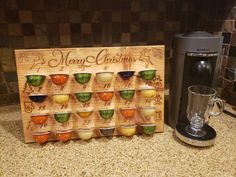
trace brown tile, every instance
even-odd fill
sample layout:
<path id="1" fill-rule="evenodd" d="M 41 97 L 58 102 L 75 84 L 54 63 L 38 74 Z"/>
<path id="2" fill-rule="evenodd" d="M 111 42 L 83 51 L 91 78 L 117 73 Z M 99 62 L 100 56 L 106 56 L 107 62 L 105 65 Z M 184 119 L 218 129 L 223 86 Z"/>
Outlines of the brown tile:
<path id="1" fill-rule="evenodd" d="M 4 77 L 6 82 L 16 82 L 17 80 L 17 76 L 15 71 L 11 71 L 13 72 L 4 72 Z"/>
<path id="2" fill-rule="evenodd" d="M 80 12 L 81 11 L 75 10 L 70 10 L 69 13 L 69 22 L 73 23 L 77 23 L 81 21 Z"/>
<path id="3" fill-rule="evenodd" d="M 21 24 L 22 23 L 32 23 L 32 11 L 26 10 L 21 10 L 23 11 L 19 11 L 19 16 Z"/>
<path id="4" fill-rule="evenodd" d="M 37 47 L 42 48 L 50 47 L 49 46 L 49 42 L 47 36 L 36 36 Z"/>
<path id="5" fill-rule="evenodd" d="M 168 21 L 166 22 L 165 23 L 165 31 L 179 31 L 180 29 L 180 23 L 177 21 Z"/>
<path id="6" fill-rule="evenodd" d="M 47 25 L 45 24 L 36 24 L 34 25 L 35 33 L 37 36 L 43 36 L 47 35 Z"/>
<path id="7" fill-rule="evenodd" d="M 0 48 L 0 58 L 2 66 L 3 71 L 6 72 L 16 71 L 15 64 L 14 54 L 12 49 L 8 48 Z"/>
<path id="8" fill-rule="evenodd" d="M 91 32 L 91 24 L 89 23 L 83 23 L 81 26 L 81 33 L 84 34 L 90 34 Z"/>
<path id="9" fill-rule="evenodd" d="M 8 30 L 8 35 L 11 36 L 22 36 L 22 34 L 21 25 L 17 23 L 13 24 L 7 24 Z"/>
<path id="10" fill-rule="evenodd" d="M 13 93 L 9 94 L 0 94 L 1 99 L 0 100 L 0 106 L 3 106 L 15 104 L 19 104 L 19 94 L 17 93 Z"/>
<path id="11" fill-rule="evenodd" d="M 139 23 L 132 23 L 131 26 L 131 32 L 138 32 L 139 30 Z"/>
<path id="12" fill-rule="evenodd" d="M 0 48 L 5 47 L 9 47 L 9 41 L 7 36 L 3 36 L 3 38 L 1 35 L 0 39 L 1 37 L 0 44 Z"/>
<path id="13" fill-rule="evenodd" d="M 72 45 L 80 45 L 81 43 L 81 34 L 79 33 L 72 33 L 71 36 L 71 41 Z"/>
<path id="14" fill-rule="evenodd" d="M 93 44 L 101 44 L 102 42 L 101 41 L 101 37 L 102 37 L 100 32 L 94 32 L 92 33 L 93 37 Z"/>
<path id="15" fill-rule="evenodd" d="M 0 94 L 7 94 L 8 92 L 7 85 L 5 83 L 1 83 L 0 86 Z"/>
<path id="16" fill-rule="evenodd" d="M 26 36 L 22 37 L 24 38 L 24 44 L 25 48 L 35 48 L 37 45 L 36 37 L 34 36 Z"/>
<path id="17" fill-rule="evenodd" d="M 71 44 L 71 40 L 70 35 L 60 35 L 60 45 L 65 46 L 70 46 Z"/>
<path id="18" fill-rule="evenodd" d="M 130 41 L 130 33 L 122 33 L 121 36 L 121 42 L 124 43 L 129 43 Z"/>
<path id="19" fill-rule="evenodd" d="M 46 19 L 45 12 L 43 11 L 33 11 L 32 13 L 32 17 L 33 23 L 46 23 Z"/>
<path id="20" fill-rule="evenodd" d="M 92 21 L 90 22 L 96 23 L 101 22 L 102 18 L 101 16 L 101 12 L 100 11 L 97 11 L 93 12 L 93 14 Z"/>
<path id="21" fill-rule="evenodd" d="M 9 10 L 17 10 L 18 8 L 18 1 L 16 0 L 6 0 L 5 4 L 5 8 Z"/>
<path id="22" fill-rule="evenodd" d="M 81 33 L 81 24 L 79 23 L 71 23 L 70 26 L 70 30 L 72 34 L 75 33 Z"/>
<path id="23" fill-rule="evenodd" d="M 165 39 L 164 34 L 165 33 L 161 31 L 157 31 L 155 35 L 156 40 L 164 40 Z"/>
<path id="24" fill-rule="evenodd" d="M 222 29 L 221 27 L 222 31 L 228 32 L 230 32 L 234 31 L 235 27 L 235 20 L 225 20 L 224 22 L 223 20 Z"/>
<path id="25" fill-rule="evenodd" d="M 136 0 L 134 1 L 132 1 L 131 4 L 131 10 L 132 12 L 136 12 L 140 11 L 140 1 Z"/>
<path id="26" fill-rule="evenodd" d="M 69 35 L 70 33 L 70 24 L 66 23 L 62 23 L 64 24 L 59 24 L 59 34 L 62 35 Z"/>
<path id="27" fill-rule="evenodd" d="M 18 87 L 18 82 L 8 82 L 7 84 L 9 92 L 12 93 L 18 93 L 19 92 Z"/>
<path id="28" fill-rule="evenodd" d="M 82 34 L 82 45 L 86 47 L 88 47 L 92 46 L 92 35 L 86 34 Z"/>
<path id="29" fill-rule="evenodd" d="M 24 41 L 23 36 L 14 36 L 12 37 L 8 37 L 9 47 L 14 48 L 14 49 L 17 48 L 24 48 Z"/>

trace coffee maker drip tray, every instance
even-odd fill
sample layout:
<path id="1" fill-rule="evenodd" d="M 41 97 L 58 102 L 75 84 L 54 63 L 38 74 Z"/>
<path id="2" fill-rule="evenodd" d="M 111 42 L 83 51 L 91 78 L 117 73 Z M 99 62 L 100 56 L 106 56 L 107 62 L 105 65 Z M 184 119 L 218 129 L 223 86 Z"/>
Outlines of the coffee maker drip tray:
<path id="1" fill-rule="evenodd" d="M 178 123 L 175 129 L 175 133 L 176 137 L 180 139 L 182 141 L 186 143 L 194 146 L 203 147 L 214 145 L 215 140 L 216 136 L 216 131 L 210 126 L 206 124 L 203 127 L 203 128 L 206 132 L 206 135 L 202 137 L 198 137 L 194 136 L 191 135 L 186 132 L 185 127 L 189 124 L 182 123 Z"/>

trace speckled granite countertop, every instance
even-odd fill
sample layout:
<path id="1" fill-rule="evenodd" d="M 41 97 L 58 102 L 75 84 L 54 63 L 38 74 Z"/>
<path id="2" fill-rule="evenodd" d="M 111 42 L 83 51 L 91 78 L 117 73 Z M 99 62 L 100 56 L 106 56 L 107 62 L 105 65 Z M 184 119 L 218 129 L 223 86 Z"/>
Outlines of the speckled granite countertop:
<path id="1" fill-rule="evenodd" d="M 211 118 L 211 124 L 218 133 L 215 146 L 208 148 L 197 148 L 186 145 L 176 140 L 173 136 L 173 131 L 170 127 L 165 126 L 165 133 L 156 134 L 152 137 L 136 136 L 129 138 L 124 137 L 102 138 L 93 139 L 88 142 L 80 141 L 82 140 L 70 141 L 65 144 L 58 142 L 50 142 L 43 146 L 36 144 L 24 144 L 23 139 L 22 126 L 19 106 L 0 107 L 0 176 L 8 177 L 21 176 L 43 177 L 48 176 L 58 177 L 59 176 L 79 177 L 84 176 L 130 176 L 134 177 L 141 176 L 171 176 L 181 176 L 185 177 L 196 176 L 209 177 L 207 176 L 218 177 L 236 177 L 236 119 L 223 114 L 219 117 Z"/>

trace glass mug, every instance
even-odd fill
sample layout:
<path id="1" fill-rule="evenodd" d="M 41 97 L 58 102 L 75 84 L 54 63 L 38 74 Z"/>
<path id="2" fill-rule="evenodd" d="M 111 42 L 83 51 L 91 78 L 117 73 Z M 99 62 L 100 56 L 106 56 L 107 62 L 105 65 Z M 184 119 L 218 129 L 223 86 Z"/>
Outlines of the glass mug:
<path id="1" fill-rule="evenodd" d="M 187 133 L 193 136 L 197 137 L 201 137 L 206 135 L 206 132 L 203 127 L 205 123 L 208 123 L 208 121 L 211 116 L 215 116 L 219 115 L 223 112 L 224 108 L 224 104 L 222 100 L 217 98 L 216 99 L 216 95 L 217 91 L 210 87 L 199 85 L 195 85 L 188 87 L 188 100 L 187 113 L 187 117 L 190 122 L 190 125 L 186 126 L 185 129 Z M 217 104 L 219 108 L 218 112 L 213 111 L 215 104 Z"/>

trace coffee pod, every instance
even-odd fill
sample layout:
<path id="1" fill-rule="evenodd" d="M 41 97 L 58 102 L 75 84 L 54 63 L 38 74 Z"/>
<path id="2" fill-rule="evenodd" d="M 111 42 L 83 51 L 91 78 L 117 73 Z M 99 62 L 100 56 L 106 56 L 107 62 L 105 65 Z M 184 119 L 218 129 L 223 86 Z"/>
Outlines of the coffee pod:
<path id="1" fill-rule="evenodd" d="M 75 93 L 75 95 L 78 101 L 83 103 L 86 102 L 87 102 L 91 99 L 93 92 L 78 92 L 80 93 Z"/>
<path id="2" fill-rule="evenodd" d="M 56 85 L 64 85 L 67 81 L 69 77 L 69 75 L 67 74 L 51 74 L 50 77 L 52 82 Z"/>
<path id="3" fill-rule="evenodd" d="M 128 80 L 129 79 L 134 75 L 135 71 L 122 71 L 118 72 L 118 75 L 124 80 Z"/>
<path id="4" fill-rule="evenodd" d="M 93 129 L 92 128 L 89 128 L 85 129 L 79 129 L 78 132 L 79 137 L 83 140 L 88 140 L 92 138 L 93 134 Z"/>
<path id="5" fill-rule="evenodd" d="M 68 121 L 70 118 L 71 113 L 69 112 L 65 112 L 61 113 L 55 113 L 54 116 L 55 120 L 60 123 L 64 123 Z"/>
<path id="6" fill-rule="evenodd" d="M 135 93 L 135 90 L 133 89 L 123 89 L 125 90 L 121 90 L 119 91 L 121 98 L 123 98 L 125 100 L 129 100 L 133 98 Z"/>
<path id="7" fill-rule="evenodd" d="M 148 88 L 141 88 L 140 93 L 141 91 L 141 96 L 144 98 L 154 98 L 156 95 L 157 94 L 157 90 L 156 89 L 151 87 L 146 87 Z"/>
<path id="8" fill-rule="evenodd" d="M 139 72 L 139 76 L 144 80 L 147 81 L 153 80 L 156 75 L 156 70 L 154 69 L 150 69 L 152 70 L 143 70 Z"/>
<path id="9" fill-rule="evenodd" d="M 133 136 L 135 134 L 136 130 L 136 125 L 121 125 L 120 128 L 120 133 L 125 136 L 130 137 L 128 136 Z"/>
<path id="10" fill-rule="evenodd" d="M 112 81 L 114 73 L 112 72 L 100 72 L 96 73 L 96 79 L 98 82 L 107 83 Z"/>
<path id="11" fill-rule="evenodd" d="M 76 73 L 75 72 L 74 77 L 77 82 L 77 83 L 81 84 L 85 84 L 89 82 L 91 78 L 92 74 L 90 73 Z"/>
<path id="12" fill-rule="evenodd" d="M 113 117 L 114 113 L 114 109 L 100 109 L 99 112 L 99 114 L 101 117 L 102 118 L 105 120 L 111 119 Z"/>
<path id="13" fill-rule="evenodd" d="M 141 124 L 140 126 L 142 130 L 143 133 L 147 135 L 151 135 L 154 134 L 154 133 L 156 129 L 156 124 Z"/>
<path id="14" fill-rule="evenodd" d="M 72 135 L 73 130 L 72 132 L 72 130 L 58 130 L 55 132 L 56 138 L 59 142 L 60 141 L 65 142 L 71 139 Z"/>
<path id="15" fill-rule="evenodd" d="M 81 118 L 86 119 L 90 117 L 93 112 L 93 109 L 88 109 L 90 108 L 86 109 L 82 109 L 77 111 L 77 113 Z"/>
<path id="16" fill-rule="evenodd" d="M 52 99 L 55 103 L 60 104 L 67 104 L 69 100 L 70 96 L 69 94 L 54 94 L 53 96 L 52 94 Z"/>
<path id="17" fill-rule="evenodd" d="M 31 121 L 36 125 L 41 125 L 45 124 L 47 120 L 49 115 L 47 114 L 32 114 L 31 117 Z"/>
<path id="18" fill-rule="evenodd" d="M 120 111 L 121 114 L 124 118 L 129 119 L 133 118 L 135 113 L 136 108 L 121 108 Z"/>
<path id="19" fill-rule="evenodd" d="M 107 136 L 112 136 L 114 132 L 115 128 L 116 127 L 103 127 L 98 129 L 100 130 L 100 131 L 102 135 Z"/>
<path id="20" fill-rule="evenodd" d="M 33 132 L 32 134 L 34 141 L 40 144 L 42 144 L 48 141 L 48 140 L 50 136 L 51 132 L 47 131 L 45 132 Z"/>
<path id="21" fill-rule="evenodd" d="M 30 85 L 35 87 L 39 87 L 40 86 L 44 83 L 46 76 L 44 75 L 39 75 L 35 74 L 33 75 L 26 75 L 26 82 Z"/>
<path id="22" fill-rule="evenodd" d="M 101 92 L 97 92 L 97 93 L 99 97 L 102 101 L 110 101 L 113 97 L 113 93 L 114 95 L 113 91 L 99 91 Z"/>
<path id="23" fill-rule="evenodd" d="M 143 106 L 145 107 L 140 107 L 139 111 L 142 117 L 145 118 L 149 118 L 153 116 L 155 116 L 156 112 L 156 107 L 148 106 Z"/>
<path id="24" fill-rule="evenodd" d="M 47 95 L 45 94 L 30 94 L 29 97 L 30 100 L 36 103 L 40 103 L 44 102 L 47 97 Z"/>

